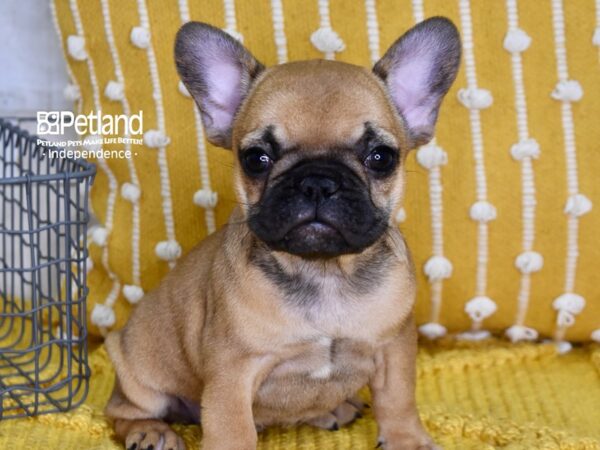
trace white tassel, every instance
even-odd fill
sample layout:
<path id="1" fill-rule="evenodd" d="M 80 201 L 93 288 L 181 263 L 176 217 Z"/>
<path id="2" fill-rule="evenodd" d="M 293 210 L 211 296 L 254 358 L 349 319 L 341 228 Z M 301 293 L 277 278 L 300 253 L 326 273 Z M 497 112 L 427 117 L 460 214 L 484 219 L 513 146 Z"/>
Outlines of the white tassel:
<path id="1" fill-rule="evenodd" d="M 471 330 L 459 334 L 455 337 L 459 340 L 474 341 L 481 341 L 487 339 L 491 337 L 491 333 L 487 330 Z"/>
<path id="2" fill-rule="evenodd" d="M 91 314 L 91 322 L 96 325 L 100 327 L 109 327 L 113 326 L 116 320 L 114 311 L 111 307 L 101 304 L 96 304 Z"/>
<path id="3" fill-rule="evenodd" d="M 131 29 L 130 39 L 133 45 L 141 49 L 147 49 L 150 43 L 150 33 L 148 29 L 144 27 L 138 26 Z"/>
<path id="4" fill-rule="evenodd" d="M 532 40 L 530 36 L 526 32 L 521 29 L 514 29 L 507 32 L 504 41 L 504 47 L 507 51 L 512 52 L 522 52 L 527 49 L 530 45 Z"/>
<path id="5" fill-rule="evenodd" d="M 573 347 L 571 343 L 567 341 L 560 341 L 555 343 L 555 344 L 558 354 L 562 355 L 568 353 L 572 350 L 572 346 Z"/>
<path id="6" fill-rule="evenodd" d="M 431 340 L 434 340 L 444 336 L 447 334 L 447 329 L 442 325 L 438 323 L 431 322 L 421 325 L 419 328 L 419 332 L 424 336 Z"/>
<path id="7" fill-rule="evenodd" d="M 326 27 L 321 27 L 313 33 L 310 38 L 312 44 L 320 51 L 324 53 L 337 52 L 342 52 L 345 48 L 345 43 L 341 38 L 332 28 Z"/>
<path id="8" fill-rule="evenodd" d="M 74 35 L 70 35 L 67 39 L 67 49 L 70 56 L 77 61 L 81 61 L 86 60 L 88 56 L 85 47 L 85 40 L 82 36 Z"/>
<path id="9" fill-rule="evenodd" d="M 108 231 L 105 227 L 98 226 L 93 229 L 93 230 L 91 234 L 91 238 L 94 243 L 99 246 L 103 247 L 107 245 L 108 239 Z"/>
<path id="10" fill-rule="evenodd" d="M 557 100 L 564 101 L 578 101 L 582 98 L 583 94 L 583 90 L 579 82 L 575 80 L 566 80 L 564 81 L 559 81 L 554 89 L 551 94 L 551 97 Z"/>
<path id="11" fill-rule="evenodd" d="M 451 263 L 448 259 L 443 256 L 433 256 L 427 260 L 424 267 L 424 271 L 430 281 L 436 281 L 448 278 L 452 275 L 453 267 Z"/>
<path id="12" fill-rule="evenodd" d="M 539 157 L 540 153 L 540 149 L 539 145 L 535 139 L 527 139 L 513 145 L 511 148 L 511 155 L 515 160 L 520 161 L 527 157 L 535 159 Z"/>
<path id="13" fill-rule="evenodd" d="M 89 273 L 93 268 L 94 266 L 93 261 L 89 255 L 86 259 L 86 273 Z"/>
<path id="14" fill-rule="evenodd" d="M 581 296 L 577 294 L 571 293 L 565 293 L 556 298 L 553 303 L 553 308 L 558 311 L 565 311 L 570 313 L 574 315 L 578 315 L 582 311 L 585 306 L 585 299 Z"/>
<path id="15" fill-rule="evenodd" d="M 565 213 L 574 217 L 578 217 L 583 215 L 591 211 L 592 207 L 592 202 L 585 195 L 581 194 L 576 194 L 569 197 L 565 206 L 564 211 Z"/>
<path id="16" fill-rule="evenodd" d="M 598 343 L 600 343 L 600 329 L 597 329 L 592 332 L 591 337 L 592 340 Z"/>
<path id="17" fill-rule="evenodd" d="M 505 333 L 508 338 L 514 343 L 522 341 L 536 341 L 539 335 L 537 331 L 532 328 L 518 325 L 514 325 L 507 329 Z"/>
<path id="18" fill-rule="evenodd" d="M 146 146 L 152 148 L 158 148 L 167 146 L 170 142 L 170 139 L 162 132 L 156 129 L 152 129 L 144 133 L 143 137 L 143 141 Z"/>
<path id="19" fill-rule="evenodd" d="M 132 203 L 136 203 L 139 199 L 141 194 L 140 188 L 134 184 L 126 182 L 121 187 L 121 196 L 125 199 Z"/>
<path id="20" fill-rule="evenodd" d="M 396 223 L 403 223 L 406 219 L 406 212 L 404 208 L 402 208 L 404 207 L 400 208 L 396 214 L 395 219 Z"/>
<path id="21" fill-rule="evenodd" d="M 493 220 L 497 217 L 497 212 L 495 207 L 490 203 L 486 201 L 478 201 L 471 206 L 470 211 L 470 216 L 473 220 L 485 223 L 489 222 Z"/>
<path id="22" fill-rule="evenodd" d="M 429 170 L 435 167 L 441 166 L 447 164 L 447 153 L 438 146 L 434 144 L 428 144 L 418 149 L 416 157 L 419 164 L 423 167 Z"/>
<path id="23" fill-rule="evenodd" d="M 78 86 L 74 84 L 67 84 L 63 90 L 63 94 L 66 99 L 70 101 L 76 101 L 80 99 L 81 97 L 79 86 Z"/>
<path id="24" fill-rule="evenodd" d="M 600 26 L 596 28 L 592 39 L 593 45 L 598 46 L 600 47 Z"/>
<path id="25" fill-rule="evenodd" d="M 177 259 L 181 256 L 182 250 L 180 244 L 176 241 L 160 241 L 155 247 L 155 254 L 161 259 L 165 261 L 173 261 Z"/>
<path id="26" fill-rule="evenodd" d="M 119 101 L 123 100 L 124 96 L 124 88 L 123 84 L 115 81 L 109 81 L 105 88 L 104 95 L 110 100 L 115 101 Z"/>
<path id="27" fill-rule="evenodd" d="M 144 291 L 141 287 L 133 285 L 125 285 L 122 290 L 124 296 L 130 304 L 137 304 L 141 300 L 144 295 Z"/>
<path id="28" fill-rule="evenodd" d="M 178 84 L 178 89 L 180 93 L 184 96 L 188 98 L 191 98 L 191 95 L 184 83 L 181 81 L 179 81 Z"/>
<path id="29" fill-rule="evenodd" d="M 196 191 L 193 198 L 193 202 L 198 206 L 205 208 L 213 208 L 216 206 L 218 199 L 218 193 L 207 189 L 201 189 Z"/>
<path id="30" fill-rule="evenodd" d="M 490 298 L 486 296 L 477 296 L 470 300 L 465 306 L 465 311 L 473 321 L 480 322 L 487 318 L 496 312 L 497 306 L 495 302 Z"/>
<path id="31" fill-rule="evenodd" d="M 460 89 L 458 92 L 458 98 L 461 103 L 466 107 L 470 109 L 483 109 L 487 108 L 492 105 L 493 101 L 492 95 L 490 91 L 485 89 L 471 87 L 471 88 Z"/>
<path id="32" fill-rule="evenodd" d="M 541 254 L 537 252 L 533 251 L 526 251 L 517 256 L 515 262 L 515 266 L 523 273 L 527 274 L 540 271 L 543 266 L 544 260 Z"/>

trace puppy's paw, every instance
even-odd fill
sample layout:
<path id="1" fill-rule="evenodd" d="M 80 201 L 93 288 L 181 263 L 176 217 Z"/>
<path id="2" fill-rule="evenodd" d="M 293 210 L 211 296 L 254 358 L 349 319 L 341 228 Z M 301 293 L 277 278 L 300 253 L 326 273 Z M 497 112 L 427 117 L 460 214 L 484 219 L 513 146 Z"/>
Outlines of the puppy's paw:
<path id="1" fill-rule="evenodd" d="M 416 435 L 405 434 L 391 437 L 389 440 L 380 436 L 375 448 L 385 450 L 443 450 L 443 448 L 434 443 L 432 439 L 426 434 L 418 434 Z"/>
<path id="2" fill-rule="evenodd" d="M 338 406 L 330 413 L 312 419 L 306 422 L 310 425 L 320 428 L 336 431 L 341 427 L 352 423 L 356 420 L 362 417 L 362 411 L 366 406 L 362 401 L 357 398 L 350 398 Z"/>
<path id="3" fill-rule="evenodd" d="M 128 450 L 187 450 L 183 441 L 165 422 L 150 420 L 143 420 L 132 424 L 125 441 L 125 448 Z"/>

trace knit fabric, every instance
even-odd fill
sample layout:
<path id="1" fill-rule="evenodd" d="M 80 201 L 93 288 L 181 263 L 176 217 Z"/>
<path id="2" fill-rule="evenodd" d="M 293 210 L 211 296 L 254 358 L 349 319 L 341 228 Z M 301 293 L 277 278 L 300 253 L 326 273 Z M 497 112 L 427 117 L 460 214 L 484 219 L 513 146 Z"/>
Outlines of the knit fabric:
<path id="1" fill-rule="evenodd" d="M 486 449 L 600 449 L 600 346 L 594 345 L 575 349 L 567 355 L 557 355 L 554 346 L 525 344 L 513 345 L 492 341 L 485 343 L 422 345 L 418 358 L 417 399 L 424 424 L 435 439 L 445 450 Z M 43 448 L 48 450 L 115 449 L 122 448 L 113 439 L 111 424 L 102 412 L 112 389 L 114 373 L 104 348 L 100 346 L 91 352 L 90 363 L 93 372 L 89 395 L 84 405 L 70 413 L 45 415 L 35 418 L 0 421 L 0 448 L 14 450 Z M 364 417 L 350 426 L 335 432 L 303 426 L 286 430 L 270 429 L 259 435 L 261 450 L 363 450 L 373 450 L 376 440 L 377 427 L 368 408 Z M 176 426 L 176 430 L 184 437 L 189 449 L 198 449 L 201 438 L 200 426 Z"/>

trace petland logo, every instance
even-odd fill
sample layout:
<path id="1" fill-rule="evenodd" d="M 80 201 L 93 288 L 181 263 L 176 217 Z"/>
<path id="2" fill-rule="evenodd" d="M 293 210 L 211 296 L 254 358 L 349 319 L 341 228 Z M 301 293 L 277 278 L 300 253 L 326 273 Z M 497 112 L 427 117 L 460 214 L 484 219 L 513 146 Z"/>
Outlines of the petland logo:
<path id="1" fill-rule="evenodd" d="M 143 133 L 143 112 L 129 116 L 123 115 L 103 115 L 101 111 L 96 112 L 92 111 L 87 115 L 81 114 L 75 114 L 70 111 L 37 111 L 37 135 L 56 135 L 61 136 L 71 129 L 78 135 L 87 135 L 85 134 L 108 136 L 123 135 L 128 136 L 139 135 Z"/>

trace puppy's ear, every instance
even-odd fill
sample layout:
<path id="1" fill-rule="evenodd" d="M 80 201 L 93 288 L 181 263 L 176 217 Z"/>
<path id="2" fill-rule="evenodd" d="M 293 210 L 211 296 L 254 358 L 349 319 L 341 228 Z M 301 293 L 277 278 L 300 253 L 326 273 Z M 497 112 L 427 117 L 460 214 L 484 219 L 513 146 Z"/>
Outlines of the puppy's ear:
<path id="1" fill-rule="evenodd" d="M 216 145 L 227 148 L 231 148 L 231 134 L 234 117 L 244 99 L 248 93 L 252 83 L 264 68 L 240 43 L 228 34 L 210 25 L 197 22 L 189 22 L 182 26 L 176 36 L 175 49 L 175 58 L 177 69 L 182 80 L 198 105 L 207 134 L 207 138 Z"/>
<path id="2" fill-rule="evenodd" d="M 433 137 L 434 129 L 441 101 L 449 89 L 456 76 L 460 62 L 461 48 L 459 33 L 451 21 L 441 17 L 434 17 L 420 23 L 401 36 L 375 65 L 373 71 L 385 82 L 391 99 L 408 127 L 414 146 L 423 145 Z"/>

